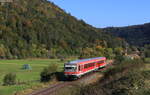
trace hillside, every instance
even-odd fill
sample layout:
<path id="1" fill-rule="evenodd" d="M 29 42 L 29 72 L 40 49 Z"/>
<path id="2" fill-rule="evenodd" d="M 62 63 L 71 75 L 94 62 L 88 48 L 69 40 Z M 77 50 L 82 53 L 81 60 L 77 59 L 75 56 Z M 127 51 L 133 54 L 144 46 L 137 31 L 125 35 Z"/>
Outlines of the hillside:
<path id="1" fill-rule="evenodd" d="M 116 36 L 119 37 L 123 38 L 129 43 L 132 45 L 138 46 L 142 46 L 150 44 L 150 23 L 148 23 L 141 25 L 137 25 L 125 27 L 111 27 L 103 29 L 106 33 L 107 32 L 111 33 Z"/>
<path id="2" fill-rule="evenodd" d="M 105 48 L 110 48 L 123 47 L 124 42 L 125 41 L 117 37 L 114 37 L 108 33 L 107 33 L 102 32 L 102 30 L 97 29 L 87 24 L 82 20 L 79 20 L 64 11 L 53 3 L 46 0 L 31 0 L 18 0 L 14 0 L 14 2 L 12 3 L 6 4 L 1 4 L 0 7 L 0 13 L 1 11 L 0 18 L 0 58 L 17 58 L 38 57 L 53 57 L 63 55 L 81 55 L 81 54 L 85 48 L 90 48 L 94 49 L 97 45 L 98 46 Z"/>

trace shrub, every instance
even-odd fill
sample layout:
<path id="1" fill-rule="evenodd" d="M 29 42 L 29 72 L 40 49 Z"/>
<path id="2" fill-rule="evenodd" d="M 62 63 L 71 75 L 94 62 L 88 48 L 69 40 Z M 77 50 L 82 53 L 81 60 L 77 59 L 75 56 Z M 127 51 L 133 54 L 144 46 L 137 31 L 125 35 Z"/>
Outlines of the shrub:
<path id="1" fill-rule="evenodd" d="M 116 55 L 115 59 L 115 63 L 122 63 L 120 62 L 124 61 L 124 56 L 122 55 Z"/>
<path id="2" fill-rule="evenodd" d="M 12 85 L 16 84 L 16 74 L 9 73 L 5 75 L 3 81 L 4 84 L 2 85 Z"/>
<path id="3" fill-rule="evenodd" d="M 55 78 L 56 78 L 56 74 L 58 67 L 56 64 L 53 64 L 48 67 L 44 68 L 40 75 L 41 79 L 41 82 L 47 82 Z"/>

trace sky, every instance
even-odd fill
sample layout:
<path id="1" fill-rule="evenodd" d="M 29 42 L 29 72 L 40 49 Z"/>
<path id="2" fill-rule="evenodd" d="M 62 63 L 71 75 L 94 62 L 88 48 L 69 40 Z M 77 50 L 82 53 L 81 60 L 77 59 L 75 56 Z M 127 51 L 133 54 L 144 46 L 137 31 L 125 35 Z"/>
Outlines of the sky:
<path id="1" fill-rule="evenodd" d="M 48 0 L 53 2 L 68 13 L 70 13 L 73 17 L 74 15 L 77 19 L 81 19 L 83 20 L 87 23 L 93 26 L 98 28 L 109 27 L 116 27 L 134 25 L 141 24 L 150 22 L 150 0 Z"/>

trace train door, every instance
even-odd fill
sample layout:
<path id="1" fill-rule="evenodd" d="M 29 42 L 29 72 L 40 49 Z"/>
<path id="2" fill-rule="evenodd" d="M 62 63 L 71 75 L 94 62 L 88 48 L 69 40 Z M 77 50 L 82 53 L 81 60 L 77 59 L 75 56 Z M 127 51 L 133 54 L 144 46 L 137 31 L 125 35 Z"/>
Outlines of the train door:
<path id="1" fill-rule="evenodd" d="M 81 73 L 83 73 L 84 66 L 82 65 L 78 65 L 78 71 Z"/>
<path id="2" fill-rule="evenodd" d="M 78 65 L 78 71 L 81 72 L 82 72 L 82 65 Z"/>
<path id="3" fill-rule="evenodd" d="M 96 61 L 95 66 L 96 64 L 96 68 L 98 68 L 99 62 L 100 61 Z"/>
<path id="4" fill-rule="evenodd" d="M 79 74 L 78 78 L 80 78 L 82 73 L 82 65 L 78 65 L 78 74 Z"/>

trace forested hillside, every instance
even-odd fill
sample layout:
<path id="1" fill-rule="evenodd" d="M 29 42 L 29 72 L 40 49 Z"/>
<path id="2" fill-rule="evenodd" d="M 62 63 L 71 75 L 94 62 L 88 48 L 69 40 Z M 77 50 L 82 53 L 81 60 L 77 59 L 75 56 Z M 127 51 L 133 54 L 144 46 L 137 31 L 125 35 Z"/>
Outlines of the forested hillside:
<path id="1" fill-rule="evenodd" d="M 108 33 L 101 32 L 103 31 L 98 29 L 97 29 L 87 24 L 82 20 L 79 20 L 64 11 L 53 3 L 46 0 L 15 0 L 11 3 L 4 3 L 0 5 L 0 58 L 16 58 L 39 57 L 52 57 L 68 55 L 86 55 L 101 56 L 107 53 L 104 51 L 109 51 L 111 55 L 116 48 L 122 48 L 124 45 L 125 41 L 120 38 L 116 37 L 114 37 Z"/>
<path id="2" fill-rule="evenodd" d="M 150 44 L 150 23 L 148 23 L 141 25 L 137 25 L 125 27 L 111 27 L 103 29 L 105 32 L 109 32 L 118 37 L 124 38 L 127 42 L 133 45 L 138 46 L 142 46 Z"/>

